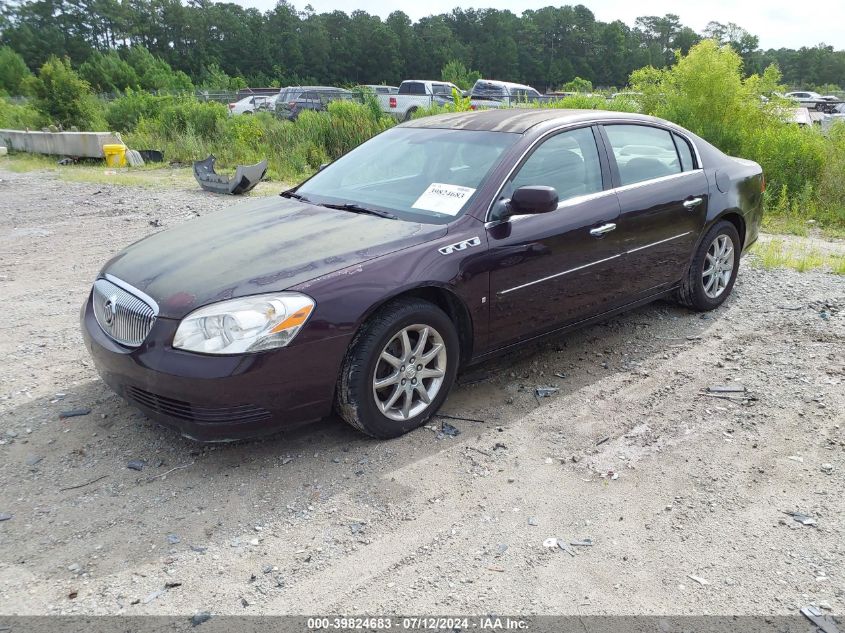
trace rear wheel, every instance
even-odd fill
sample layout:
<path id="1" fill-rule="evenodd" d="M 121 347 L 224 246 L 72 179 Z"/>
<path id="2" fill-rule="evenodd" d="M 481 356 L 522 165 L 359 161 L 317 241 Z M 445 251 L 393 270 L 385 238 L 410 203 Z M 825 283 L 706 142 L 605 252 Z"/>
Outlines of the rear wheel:
<path id="1" fill-rule="evenodd" d="M 713 310 L 723 303 L 731 292 L 736 279 L 739 263 L 741 246 L 739 236 L 735 226 L 730 222 L 723 220 L 715 224 L 707 233 L 698 248 L 685 278 L 678 292 L 678 299 L 681 304 L 699 311 Z"/>
<path id="2" fill-rule="evenodd" d="M 459 354 L 459 344 L 456 329 L 450 318 L 434 304 L 417 299 L 400 299 L 382 309 L 365 324 L 353 341 L 342 367 L 337 389 L 336 408 L 341 417 L 360 431 L 377 438 L 394 438 L 420 426 L 435 413 L 447 396 L 455 378 Z"/>

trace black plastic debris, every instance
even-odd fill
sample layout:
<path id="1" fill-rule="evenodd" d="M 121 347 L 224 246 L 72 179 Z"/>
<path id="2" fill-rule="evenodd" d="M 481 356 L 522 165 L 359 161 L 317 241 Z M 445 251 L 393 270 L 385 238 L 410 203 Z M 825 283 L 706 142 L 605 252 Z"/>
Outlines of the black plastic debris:
<path id="1" fill-rule="evenodd" d="M 216 158 L 211 154 L 207 159 L 194 162 L 194 176 L 202 188 L 211 192 L 237 195 L 245 193 L 254 188 L 266 174 L 267 168 L 267 160 L 263 161 L 254 165 L 246 166 L 241 165 L 237 166 L 234 177 L 223 176 L 216 173 L 214 167 Z"/>
<path id="2" fill-rule="evenodd" d="M 0 522 L 10 520 L 15 516 L 9 513 L 1 512 L 0 512 Z"/>
<path id="3" fill-rule="evenodd" d="M 127 468 L 138 471 L 142 471 L 144 466 L 145 466 L 146 462 L 142 460 L 132 460 L 127 463 Z"/>
<path id="4" fill-rule="evenodd" d="M 443 436 L 454 437 L 458 436 L 461 432 L 458 428 L 446 422 L 442 422 L 441 433 Z"/>
<path id="5" fill-rule="evenodd" d="M 191 617 L 191 622 L 192 626 L 197 626 L 202 624 L 206 622 L 212 618 L 212 614 L 208 612 L 199 612 Z"/>
<path id="6" fill-rule="evenodd" d="M 153 162 L 157 163 L 164 162 L 163 153 L 158 150 L 154 150 L 147 149 L 143 150 L 138 150 L 138 153 L 145 162 Z"/>

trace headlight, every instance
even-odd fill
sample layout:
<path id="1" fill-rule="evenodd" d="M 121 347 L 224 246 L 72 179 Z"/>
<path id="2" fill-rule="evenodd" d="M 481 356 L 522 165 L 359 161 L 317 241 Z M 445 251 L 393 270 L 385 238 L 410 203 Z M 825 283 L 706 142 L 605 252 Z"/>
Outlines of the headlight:
<path id="1" fill-rule="evenodd" d="M 315 303 L 310 297 L 297 293 L 279 293 L 267 295 L 257 295 L 213 304 L 194 311 L 182 320 L 174 337 L 173 347 L 190 351 L 212 354 L 234 354 L 267 350 L 286 346 L 295 336 L 307 320 L 315 307 Z"/>

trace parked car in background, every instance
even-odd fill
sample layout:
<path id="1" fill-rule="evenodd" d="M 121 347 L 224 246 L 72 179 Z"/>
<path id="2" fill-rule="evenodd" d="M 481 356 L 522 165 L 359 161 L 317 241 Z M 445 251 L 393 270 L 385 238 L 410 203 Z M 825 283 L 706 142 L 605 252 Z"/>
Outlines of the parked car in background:
<path id="1" fill-rule="evenodd" d="M 792 91 L 794 92 L 789 92 L 784 95 L 785 97 L 810 106 L 812 106 L 823 99 L 819 93 L 810 91 Z"/>
<path id="2" fill-rule="evenodd" d="M 418 109 L 428 107 L 432 105 L 444 105 L 453 101 L 453 90 L 463 94 L 454 84 L 448 82 L 427 80 L 406 80 L 401 83 L 396 94 L 385 95 L 381 94 L 377 95 L 382 110 L 403 121 L 409 120 Z"/>
<path id="3" fill-rule="evenodd" d="M 530 86 L 514 83 L 494 80 L 478 79 L 469 93 L 471 104 L 477 108 L 495 108 L 511 106 L 526 103 L 547 100 L 540 92 Z"/>
<path id="4" fill-rule="evenodd" d="M 329 103 L 336 100 L 355 100 L 359 98 L 354 92 L 339 87 L 323 86 L 299 86 L 297 87 L 286 87 L 281 90 L 275 104 L 275 114 L 281 118 L 292 120 L 296 119 L 303 110 L 324 111 Z"/>
<path id="5" fill-rule="evenodd" d="M 460 368 L 668 296 L 696 311 L 714 310 L 731 294 L 741 257 L 758 238 L 765 184 L 759 164 L 730 156 L 676 124 L 643 115 L 608 111 L 506 108 L 420 118 L 394 127 L 355 148 L 280 197 L 265 197 L 152 234 L 105 263 L 83 305 L 82 334 L 99 374 L 108 385 L 148 415 L 195 439 L 223 441 L 275 432 L 284 427 L 329 416 L 333 410 L 354 427 L 374 437 L 393 438 L 424 424 L 444 402 Z"/>
<path id="6" fill-rule="evenodd" d="M 373 93 L 378 95 L 383 94 L 397 94 L 400 88 L 396 86 L 382 85 L 360 85 L 355 88 L 357 89 Z"/>
<path id="7" fill-rule="evenodd" d="M 241 99 L 236 102 L 228 104 L 229 114 L 233 116 L 235 115 L 252 114 L 258 111 L 272 111 L 275 105 L 276 95 L 251 95 Z"/>

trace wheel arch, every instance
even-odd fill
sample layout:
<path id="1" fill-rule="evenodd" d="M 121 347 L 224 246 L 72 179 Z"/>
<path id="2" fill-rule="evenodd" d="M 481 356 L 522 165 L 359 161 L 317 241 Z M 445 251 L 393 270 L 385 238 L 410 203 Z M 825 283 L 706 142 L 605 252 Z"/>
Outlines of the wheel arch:
<path id="1" fill-rule="evenodd" d="M 473 323 L 469 310 L 463 300 L 450 289 L 440 285 L 428 284 L 405 289 L 381 300 L 371 306 L 362 316 L 356 330 L 356 334 L 372 316 L 386 305 L 399 299 L 408 298 L 416 298 L 430 302 L 444 311 L 456 326 L 460 347 L 460 366 L 465 364 L 472 358 L 474 336 Z"/>
<path id="2" fill-rule="evenodd" d="M 722 219 L 730 222 L 735 226 L 740 239 L 740 252 L 742 252 L 745 246 L 746 236 L 746 223 L 744 217 L 739 209 L 728 209 L 723 212 L 712 221 L 711 226 Z"/>

